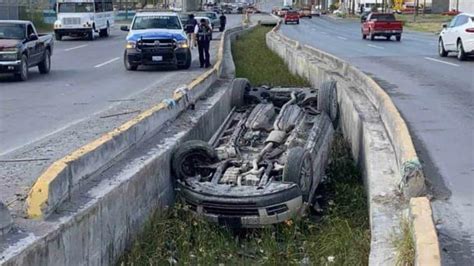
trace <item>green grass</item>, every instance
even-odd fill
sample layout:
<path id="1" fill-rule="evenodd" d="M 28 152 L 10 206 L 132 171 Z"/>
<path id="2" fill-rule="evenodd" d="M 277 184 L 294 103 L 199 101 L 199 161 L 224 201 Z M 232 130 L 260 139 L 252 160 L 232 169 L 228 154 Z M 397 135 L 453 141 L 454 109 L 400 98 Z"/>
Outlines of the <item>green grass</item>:
<path id="1" fill-rule="evenodd" d="M 235 231 L 206 222 L 191 215 L 183 205 L 179 203 L 172 208 L 157 213 L 148 223 L 129 251 L 120 260 L 119 265 L 166 265 L 170 264 L 185 265 L 326 265 L 367 265 L 370 248 L 370 232 L 367 201 L 360 173 L 351 157 L 350 149 L 342 134 L 337 133 L 333 143 L 326 178 L 319 186 L 317 193 L 321 196 L 318 201 L 323 211 L 319 213 L 313 213 L 307 217 L 288 221 L 284 223 L 262 229 Z M 250 77 L 253 84 L 267 84 L 287 86 L 307 85 L 305 81 L 297 77 L 290 75 L 284 63 L 265 46 L 264 35 L 269 29 L 260 27 L 240 39 L 234 44 L 234 55 L 238 76 L 243 77 Z M 247 55 L 243 54 L 239 49 L 246 49 Z M 254 48 L 260 52 L 253 51 Z"/>
<path id="2" fill-rule="evenodd" d="M 269 27 L 264 27 L 262 26 L 255 29 L 243 37 L 237 40 L 232 46 L 232 51 L 236 67 L 236 76 L 248 78 L 253 85 L 288 86 L 309 86 L 309 84 L 302 78 L 291 74 L 282 59 L 266 47 L 265 34 L 272 29 Z"/>
<path id="3" fill-rule="evenodd" d="M 334 265 L 367 265 L 370 246 L 370 231 L 365 194 L 359 173 L 350 156 L 349 149 L 339 133 L 334 143 L 326 181 L 321 184 L 323 215 L 291 220 L 285 223 L 263 229 L 234 232 L 228 229 L 201 220 L 189 214 L 184 206 L 179 204 L 161 214 L 156 214 L 147 225 L 128 253 L 124 255 L 119 264 L 126 265 L 165 265 L 169 264 L 188 265 L 296 265 L 306 262 L 312 265 L 324 265 L 333 261 Z"/>
<path id="4" fill-rule="evenodd" d="M 450 16 L 446 16 L 438 14 L 421 14 L 416 17 L 416 21 L 414 21 L 414 17 L 412 14 L 408 15 L 401 14 L 397 14 L 396 16 L 398 20 L 404 21 L 404 27 L 411 30 L 424 32 L 435 33 L 439 33 L 442 29 L 442 24 L 448 22 L 453 18 Z"/>
<path id="5" fill-rule="evenodd" d="M 394 235 L 393 244 L 396 248 L 397 252 L 397 256 L 396 265 L 399 266 L 413 266 L 415 259 L 415 249 L 412 231 L 410 223 L 407 219 L 402 219 L 400 225 L 401 231 L 398 235 Z"/>

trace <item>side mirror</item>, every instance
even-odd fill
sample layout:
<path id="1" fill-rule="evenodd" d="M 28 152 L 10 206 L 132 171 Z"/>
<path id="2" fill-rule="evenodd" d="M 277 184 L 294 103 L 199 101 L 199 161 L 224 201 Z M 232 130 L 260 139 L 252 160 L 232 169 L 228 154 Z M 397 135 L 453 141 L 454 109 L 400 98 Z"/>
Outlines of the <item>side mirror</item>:
<path id="1" fill-rule="evenodd" d="M 38 36 L 36 34 L 32 33 L 28 38 L 29 41 L 34 41 L 38 40 Z"/>
<path id="2" fill-rule="evenodd" d="M 130 31 L 129 27 L 127 26 L 121 26 L 120 29 L 122 31 L 126 31 L 126 32 Z"/>
<path id="3" fill-rule="evenodd" d="M 448 24 L 447 26 L 447 23 L 443 23 L 442 26 L 443 28 L 447 28 Z"/>

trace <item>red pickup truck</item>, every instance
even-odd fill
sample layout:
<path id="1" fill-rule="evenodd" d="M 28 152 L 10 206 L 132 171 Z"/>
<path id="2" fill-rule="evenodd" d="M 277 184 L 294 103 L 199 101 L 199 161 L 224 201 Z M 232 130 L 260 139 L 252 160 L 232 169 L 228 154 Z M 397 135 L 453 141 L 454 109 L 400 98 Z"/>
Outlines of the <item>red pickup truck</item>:
<path id="1" fill-rule="evenodd" d="M 298 12 L 293 10 L 288 10 L 284 16 L 284 20 L 285 24 L 288 24 L 290 22 L 294 23 L 299 24 L 299 20 L 300 16 Z"/>
<path id="2" fill-rule="evenodd" d="M 365 39 L 368 37 L 372 40 L 374 40 L 376 36 L 384 36 L 388 40 L 393 36 L 395 36 L 397 41 L 400 41 L 403 30 L 403 24 L 401 21 L 397 21 L 394 14 L 384 13 L 370 13 L 366 16 L 361 16 L 361 28 L 362 38 Z"/>

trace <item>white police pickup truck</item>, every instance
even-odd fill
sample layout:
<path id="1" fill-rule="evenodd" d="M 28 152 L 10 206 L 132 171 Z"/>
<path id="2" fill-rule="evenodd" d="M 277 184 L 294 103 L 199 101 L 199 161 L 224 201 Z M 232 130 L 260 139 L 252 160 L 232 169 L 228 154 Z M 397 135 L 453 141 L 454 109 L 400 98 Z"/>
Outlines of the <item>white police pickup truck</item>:
<path id="1" fill-rule="evenodd" d="M 179 69 L 187 69 L 190 67 L 192 58 L 186 35 L 184 31 L 183 26 L 178 14 L 170 12 L 140 12 L 135 15 L 130 27 L 122 25 L 121 30 L 130 32 L 126 39 L 127 42 L 124 54 L 124 64 L 126 69 L 130 71 L 136 71 L 139 65 L 152 65 L 175 66 Z"/>

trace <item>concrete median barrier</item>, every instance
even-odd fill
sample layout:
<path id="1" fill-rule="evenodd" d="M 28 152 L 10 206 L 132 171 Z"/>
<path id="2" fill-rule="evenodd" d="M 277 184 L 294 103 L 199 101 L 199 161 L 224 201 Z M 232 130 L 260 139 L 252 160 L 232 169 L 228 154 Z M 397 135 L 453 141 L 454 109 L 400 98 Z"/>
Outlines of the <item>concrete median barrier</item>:
<path id="1" fill-rule="evenodd" d="M 371 249 L 369 261 L 371 265 L 394 265 L 396 258 L 396 251 L 392 244 L 392 237 L 394 232 L 398 232 L 403 210 L 406 206 L 406 199 L 423 195 L 425 191 L 425 177 L 406 124 L 388 95 L 377 83 L 361 71 L 342 60 L 315 48 L 303 45 L 280 34 L 277 27 L 266 35 L 267 46 L 284 59 L 292 73 L 307 79 L 313 87 L 318 88 L 325 81 L 333 80 L 337 82 L 340 113 L 339 125 L 351 145 L 353 155 L 362 170 L 368 195 L 371 230 Z M 434 228 L 431 233 L 437 234 Z"/>

